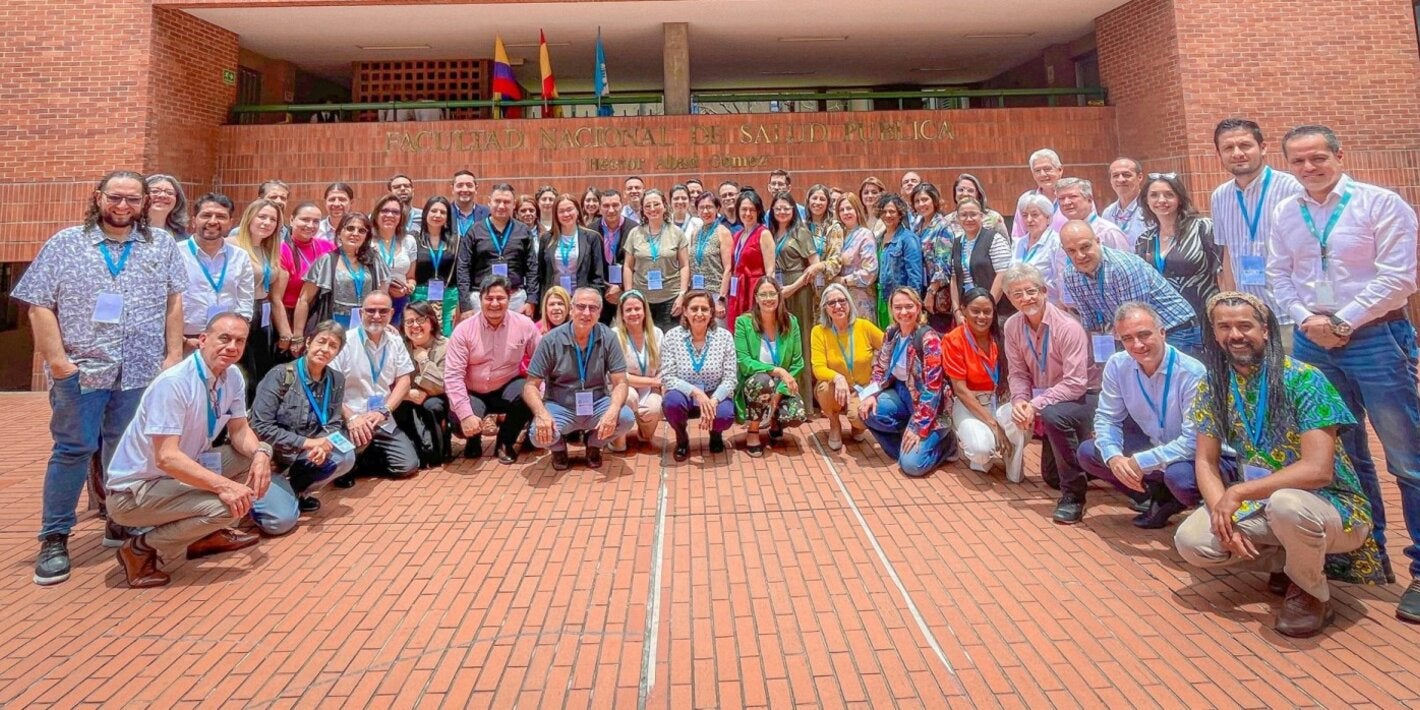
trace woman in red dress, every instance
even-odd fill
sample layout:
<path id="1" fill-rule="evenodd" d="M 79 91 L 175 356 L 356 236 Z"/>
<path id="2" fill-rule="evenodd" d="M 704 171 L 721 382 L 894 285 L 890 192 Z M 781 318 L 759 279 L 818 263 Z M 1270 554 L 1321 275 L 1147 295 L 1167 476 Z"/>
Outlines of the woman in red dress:
<path id="1" fill-rule="evenodd" d="M 761 198 L 753 190 L 740 193 L 736 203 L 736 213 L 743 228 L 734 235 L 732 255 L 733 262 L 726 306 L 726 323 L 734 323 L 739 314 L 753 311 L 754 286 L 763 275 L 775 273 L 775 246 L 772 234 L 763 224 L 764 208 Z"/>

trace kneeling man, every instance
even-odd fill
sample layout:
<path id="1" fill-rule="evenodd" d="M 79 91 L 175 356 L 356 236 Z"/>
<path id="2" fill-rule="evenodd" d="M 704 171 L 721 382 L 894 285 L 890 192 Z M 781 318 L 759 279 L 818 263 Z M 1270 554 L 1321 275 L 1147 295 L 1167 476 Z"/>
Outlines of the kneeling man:
<path id="1" fill-rule="evenodd" d="M 1122 304 L 1114 314 L 1114 334 L 1125 349 L 1109 357 L 1103 369 L 1100 395 L 1093 422 L 1095 438 L 1080 444 L 1078 461 L 1086 473 L 1110 482 L 1134 500 L 1150 506 L 1133 519 L 1134 526 L 1147 529 L 1165 528 L 1172 516 L 1199 502 L 1193 459 L 1196 445 L 1196 427 L 1186 414 L 1207 374 L 1202 363 L 1166 343 L 1164 321 L 1152 307 L 1139 301 Z"/>
<path id="2" fill-rule="evenodd" d="M 243 354 L 249 329 L 246 319 L 233 311 L 215 315 L 199 338 L 197 352 L 159 375 L 144 394 L 134 417 L 122 436 L 106 479 L 108 513 L 116 523 L 131 528 L 151 528 L 148 532 L 129 538 L 116 552 L 131 588 L 165 586 L 171 578 L 159 568 L 162 561 L 172 561 L 185 552 L 188 560 L 256 545 L 259 536 L 234 530 L 230 527 L 251 512 L 253 504 L 266 494 L 271 478 L 271 446 L 260 442 L 247 420 L 244 377 L 232 366 Z M 213 442 L 224 429 L 230 444 L 214 448 Z"/>
<path id="3" fill-rule="evenodd" d="M 534 417 L 530 435 L 535 446 L 551 449 L 554 469 L 561 471 L 569 467 L 566 438 L 572 432 L 586 432 L 587 463 L 592 468 L 601 468 L 601 448 L 610 441 L 626 434 L 635 424 L 634 412 L 625 403 L 628 389 L 624 352 L 614 331 L 599 322 L 602 300 L 601 292 L 590 288 L 579 288 L 574 295 L 571 321 L 551 331 L 539 342 L 528 367 L 528 378 L 522 394 Z"/>
<path id="4" fill-rule="evenodd" d="M 1205 357 L 1210 374 L 1189 412 L 1198 428 L 1196 467 L 1198 485 L 1205 505 L 1184 520 L 1175 534 L 1175 546 L 1187 562 L 1204 568 L 1250 562 L 1272 573 L 1269 589 L 1287 595 L 1274 627 L 1282 635 L 1305 638 L 1319 633 L 1334 619 L 1327 577 L 1354 583 L 1385 583 L 1377 546 L 1371 535 L 1372 511 L 1351 462 L 1338 442 L 1338 433 L 1358 424 L 1336 390 L 1318 369 L 1284 355 L 1276 316 L 1255 295 L 1223 291 L 1207 303 Z M 1225 443 L 1237 450 L 1240 461 L 1235 471 L 1224 463 L 1221 450 Z"/>

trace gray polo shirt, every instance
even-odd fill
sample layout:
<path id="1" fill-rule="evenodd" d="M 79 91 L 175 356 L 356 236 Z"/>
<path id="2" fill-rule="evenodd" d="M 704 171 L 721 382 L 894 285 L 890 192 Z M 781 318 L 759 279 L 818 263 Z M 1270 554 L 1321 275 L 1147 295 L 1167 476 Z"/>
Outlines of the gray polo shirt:
<path id="1" fill-rule="evenodd" d="M 590 390 L 597 399 L 610 395 L 609 373 L 625 373 L 627 368 L 624 353 L 619 340 L 612 329 L 600 322 L 594 325 L 590 336 L 595 339 L 587 356 L 585 380 L 579 377 L 578 356 L 573 331 L 573 324 L 569 322 L 555 328 L 542 338 L 528 365 L 528 375 L 542 380 L 546 383 L 545 399 L 575 412 L 575 394 L 580 390 Z"/>

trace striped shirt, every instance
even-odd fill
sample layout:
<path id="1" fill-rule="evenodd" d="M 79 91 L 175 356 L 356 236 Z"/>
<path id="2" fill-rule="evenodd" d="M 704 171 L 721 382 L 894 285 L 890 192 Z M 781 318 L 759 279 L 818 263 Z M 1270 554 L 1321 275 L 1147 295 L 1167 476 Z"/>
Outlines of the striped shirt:
<path id="1" fill-rule="evenodd" d="M 1248 257 L 1266 259 L 1273 218 L 1277 205 L 1286 198 L 1303 193 L 1303 188 L 1292 174 L 1274 170 L 1269 166 L 1244 189 L 1239 189 L 1235 180 L 1226 181 L 1212 192 L 1210 207 L 1213 224 L 1213 237 L 1216 243 L 1226 249 L 1236 288 L 1264 299 L 1277 315 L 1281 324 L 1289 324 L 1294 321 L 1287 312 L 1279 308 L 1271 290 L 1271 284 L 1257 285 L 1244 283 L 1242 259 Z M 1247 223 L 1254 213 L 1258 215 L 1255 238 L 1250 233 Z M 1249 213 L 1245 216 L 1237 203 L 1240 193 Z M 1261 195 L 1270 173 L 1271 179 L 1265 194 Z M 1265 200 L 1259 211 L 1258 199 Z"/>
<path id="2" fill-rule="evenodd" d="M 1164 277 L 1150 265 L 1132 253 L 1118 250 L 1101 245 L 1099 264 L 1094 275 L 1088 276 L 1078 271 L 1072 260 L 1066 267 L 1065 286 L 1078 306 L 1086 329 L 1093 333 L 1110 333 L 1115 310 L 1122 304 L 1133 301 L 1148 303 L 1158 312 L 1168 330 L 1195 319 L 1194 309 Z"/>

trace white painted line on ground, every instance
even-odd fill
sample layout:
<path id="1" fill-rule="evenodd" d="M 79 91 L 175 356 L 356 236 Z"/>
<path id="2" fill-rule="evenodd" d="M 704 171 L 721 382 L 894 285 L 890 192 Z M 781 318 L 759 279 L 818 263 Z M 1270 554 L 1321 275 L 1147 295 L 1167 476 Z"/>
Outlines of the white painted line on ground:
<path id="1" fill-rule="evenodd" d="M 668 495 L 668 475 L 664 449 L 662 454 L 653 549 L 653 562 L 647 606 L 647 620 L 644 643 L 643 660 L 637 703 L 638 710 L 645 710 L 651 692 L 654 688 L 662 590 L 662 577 L 666 514 L 666 503 Z"/>

